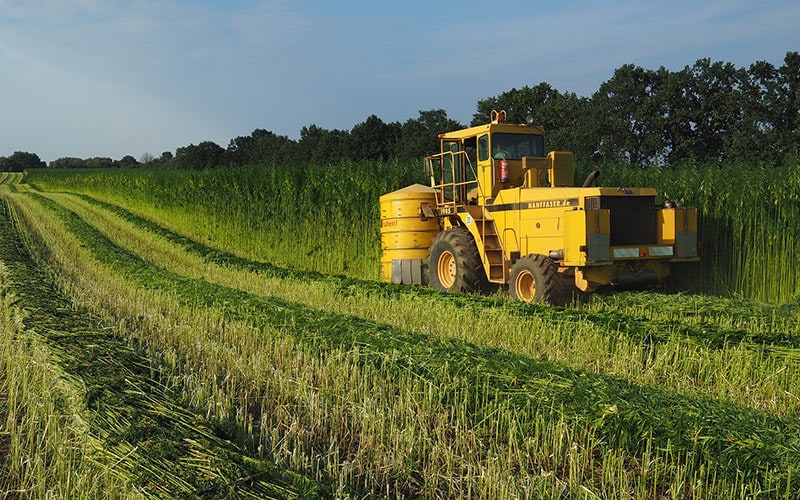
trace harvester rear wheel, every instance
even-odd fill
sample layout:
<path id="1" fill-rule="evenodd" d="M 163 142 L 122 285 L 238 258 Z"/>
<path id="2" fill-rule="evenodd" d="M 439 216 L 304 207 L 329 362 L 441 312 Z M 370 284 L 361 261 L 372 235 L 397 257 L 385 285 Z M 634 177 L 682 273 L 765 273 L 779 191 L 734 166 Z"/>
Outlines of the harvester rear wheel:
<path id="1" fill-rule="evenodd" d="M 462 227 L 455 227 L 439 233 L 434 240 L 430 248 L 429 267 L 431 287 L 442 291 L 474 293 L 483 291 L 488 285 L 484 269 L 473 237 L 467 229 Z"/>
<path id="2" fill-rule="evenodd" d="M 551 259 L 543 255 L 533 254 L 522 257 L 512 266 L 509 279 L 509 290 L 512 297 L 516 300 L 527 302 L 535 302 L 556 304 L 561 302 L 563 294 L 557 267 Z"/>

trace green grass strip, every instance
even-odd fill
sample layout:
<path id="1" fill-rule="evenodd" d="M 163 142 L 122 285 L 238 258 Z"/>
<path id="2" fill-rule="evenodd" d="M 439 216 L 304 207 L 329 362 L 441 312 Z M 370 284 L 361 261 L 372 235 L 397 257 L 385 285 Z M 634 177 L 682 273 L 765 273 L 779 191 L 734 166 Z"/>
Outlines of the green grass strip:
<path id="1" fill-rule="evenodd" d="M 533 359 L 497 349 L 484 348 L 460 340 L 434 338 L 343 314 L 329 313 L 273 297 L 263 297 L 170 273 L 143 260 L 115 244 L 75 214 L 41 195 L 34 196 L 61 218 L 68 229 L 104 264 L 108 265 L 142 288 L 169 291 L 188 305 L 217 308 L 232 318 L 249 320 L 256 324 L 287 328 L 300 341 L 321 351 L 358 348 L 360 361 L 412 373 L 439 385 L 447 401 L 472 389 L 473 423 L 492 417 L 480 382 L 484 380 L 493 399 L 502 398 L 523 414 L 533 408 L 555 420 L 562 416 L 582 427 L 591 426 L 609 446 L 641 455 L 651 443 L 655 448 L 686 456 L 691 463 L 711 466 L 732 478 L 781 485 L 781 491 L 800 492 L 799 483 L 787 484 L 800 467 L 799 420 L 787 420 L 715 400 L 686 397 L 669 391 L 635 385 L 623 379 L 573 369 L 549 361 Z"/>
<path id="2" fill-rule="evenodd" d="M 44 271 L 37 266 L 14 227 L 7 203 L 3 199 L 0 217 L 0 257 L 7 266 L 12 287 L 22 308 L 28 313 L 24 321 L 27 328 L 40 333 L 61 362 L 64 371 L 80 378 L 86 385 L 86 404 L 91 413 L 90 428 L 104 443 L 110 462 L 117 462 L 114 467 L 127 466 L 131 476 L 143 491 L 163 497 L 246 498 L 287 498 L 320 496 L 324 491 L 318 484 L 300 475 L 279 469 L 275 464 L 248 456 L 230 442 L 223 425 L 212 423 L 175 403 L 181 399 L 158 383 L 158 371 L 143 353 L 112 333 L 87 311 L 76 307 L 55 288 Z"/>
<path id="3" fill-rule="evenodd" d="M 706 322 L 689 324 L 679 319 L 653 319 L 622 314 L 615 310 L 606 314 L 538 304 L 526 304 L 495 297 L 468 296 L 457 294 L 443 294 L 429 288 L 402 286 L 342 276 L 334 276 L 312 271 L 293 270 L 276 266 L 270 263 L 252 261 L 227 252 L 212 248 L 169 230 L 164 227 L 114 204 L 103 202 L 85 194 L 73 195 L 111 212 L 138 228 L 147 231 L 179 246 L 188 252 L 201 257 L 207 262 L 252 272 L 256 272 L 275 278 L 309 282 L 323 282 L 331 285 L 341 293 L 368 292 L 385 296 L 405 295 L 419 296 L 421 300 L 433 300 L 452 303 L 459 307 L 485 307 L 502 308 L 523 315 L 532 315 L 555 322 L 581 321 L 593 324 L 603 330 L 618 331 L 633 339 L 650 345 L 651 349 L 676 337 L 688 338 L 705 347 L 712 349 L 722 349 L 744 343 L 769 355 L 772 348 L 778 348 L 781 355 L 786 356 L 786 349 L 800 349 L 800 336 L 782 332 L 750 332 L 742 329 L 726 328 Z M 782 315 L 795 314 L 797 307 L 793 305 L 770 306 L 770 312 L 777 312 Z M 673 305 L 679 301 L 679 296 L 665 296 L 663 301 Z M 677 310 L 673 317 L 682 317 Z"/>

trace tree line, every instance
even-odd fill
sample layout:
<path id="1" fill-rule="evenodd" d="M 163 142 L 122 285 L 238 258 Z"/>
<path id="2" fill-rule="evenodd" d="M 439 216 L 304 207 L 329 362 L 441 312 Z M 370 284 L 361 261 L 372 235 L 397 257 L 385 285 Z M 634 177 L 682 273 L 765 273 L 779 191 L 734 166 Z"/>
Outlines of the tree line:
<path id="1" fill-rule="evenodd" d="M 51 167 L 52 168 L 115 168 L 136 167 L 141 166 L 143 162 L 137 161 L 132 155 L 127 155 L 118 160 L 113 160 L 108 157 L 95 157 L 84 159 L 73 157 L 63 157 L 53 161 L 49 165 L 45 162 L 35 153 L 17 151 L 8 157 L 0 157 L 0 171 L 21 172 L 28 169 L 43 168 Z"/>
<path id="2" fill-rule="evenodd" d="M 640 167 L 688 162 L 725 164 L 734 160 L 777 164 L 797 157 L 800 140 L 800 53 L 788 51 L 780 67 L 761 60 L 745 68 L 737 68 L 733 64 L 702 59 L 675 72 L 662 67 L 653 70 L 630 64 L 620 67 L 590 98 L 558 91 L 545 82 L 508 91 L 479 101 L 470 126 L 486 123 L 491 110 L 506 110 L 509 122 L 523 123 L 529 115 L 535 124 L 545 126 L 548 149 L 573 151 L 578 162 L 614 162 Z M 312 124 L 301 129 L 299 141 L 259 128 L 247 136 L 235 137 L 225 149 L 210 140 L 181 147 L 158 157 L 146 153 L 138 160 L 129 155 L 115 161 L 108 158 L 60 158 L 49 163 L 51 168 L 148 167 L 192 169 L 254 164 L 295 163 L 324 164 L 350 160 L 378 160 L 418 158 L 438 151 L 437 134 L 465 127 L 439 109 L 418 112 L 419 117 L 402 122 L 385 122 L 374 114 L 348 130 L 328 130 Z M 34 153 L 16 152 L 9 158 L 0 157 L 0 170 L 47 167 Z"/>
<path id="3" fill-rule="evenodd" d="M 578 160 L 611 161 L 635 166 L 670 165 L 691 161 L 702 164 L 741 161 L 780 164 L 788 159 L 797 158 L 800 141 L 800 55 L 796 52 L 788 52 L 781 67 L 760 60 L 747 68 L 737 68 L 731 64 L 703 59 L 679 71 L 651 70 L 630 64 L 621 67 L 589 98 L 559 92 L 546 83 L 514 90 L 480 101 L 472 123 L 479 123 L 493 109 L 506 109 L 510 121 L 522 121 L 529 115 L 547 130 L 549 148 L 574 151 Z"/>

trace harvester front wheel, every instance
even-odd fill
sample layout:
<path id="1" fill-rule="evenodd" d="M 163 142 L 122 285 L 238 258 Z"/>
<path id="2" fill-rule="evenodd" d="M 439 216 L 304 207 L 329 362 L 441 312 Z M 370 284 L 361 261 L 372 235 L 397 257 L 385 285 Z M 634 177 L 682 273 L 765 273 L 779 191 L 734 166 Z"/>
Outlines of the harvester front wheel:
<path id="1" fill-rule="evenodd" d="M 469 231 L 462 227 L 455 227 L 442 232 L 437 235 L 430 248 L 429 267 L 431 287 L 442 291 L 474 293 L 480 292 L 487 287 L 487 281 L 481 260 L 474 239 Z"/>
<path id="2" fill-rule="evenodd" d="M 513 299 L 525 302 L 535 302 L 556 304 L 562 300 L 563 291 L 558 274 L 558 268 L 550 258 L 539 254 L 533 254 L 522 257 L 512 266 L 509 281 L 509 290 Z"/>

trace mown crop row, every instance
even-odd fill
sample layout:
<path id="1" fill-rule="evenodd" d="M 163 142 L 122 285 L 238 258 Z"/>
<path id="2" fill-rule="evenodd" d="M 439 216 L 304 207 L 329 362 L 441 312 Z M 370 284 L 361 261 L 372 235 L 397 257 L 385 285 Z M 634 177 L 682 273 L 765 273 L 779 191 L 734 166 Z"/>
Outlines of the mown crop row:
<path id="1" fill-rule="evenodd" d="M 520 305 L 499 298 L 475 299 L 288 270 L 236 257 L 188 239 L 124 210 L 83 196 L 17 194 L 11 198 L 52 253 L 51 265 L 60 271 L 63 289 L 108 314 L 184 373 L 181 385 L 191 400 L 218 418 L 235 415 L 240 440 L 292 467 L 326 477 L 358 492 L 434 495 L 529 496 L 545 491 L 552 497 L 566 487 L 576 497 L 582 491 L 618 491 L 621 496 L 746 494 L 790 495 L 797 489 L 791 478 L 798 462 L 795 371 L 782 363 L 795 348 L 793 331 L 783 330 L 795 311 L 775 308 L 769 322 L 743 312 L 737 317 L 721 309 L 711 319 L 679 321 L 656 318 L 610 303 L 577 310 Z M 727 384 L 744 386 L 748 381 L 761 386 L 760 396 L 734 391 L 720 399 L 711 396 Z M 778 390 L 789 393 L 776 408 L 768 401 Z M 701 337 L 704 329 L 714 329 L 719 337 L 710 343 Z M 302 384 L 281 379 L 281 370 L 302 378 Z M 185 322 L 196 316 L 208 317 L 206 326 Z M 703 373 L 710 359 L 715 369 L 725 373 Z M 778 356 L 764 341 L 784 351 Z M 758 410 L 747 408 L 753 396 Z M 300 358 L 310 366 L 296 366 Z"/>
<path id="2" fill-rule="evenodd" d="M 28 497 L 32 498 L 125 497 L 136 495 L 126 495 L 126 481 L 102 466 L 95 438 L 88 431 L 83 403 L 84 391 L 80 380 L 64 371 L 41 337 L 25 329 L 23 322 L 25 316 L 11 288 L 10 277 L 5 264 L 0 264 L 0 495 L 9 498 Z M 6 233 L 0 229 L 5 241 Z"/>
<path id="3" fill-rule="evenodd" d="M 24 174 L 21 172 L 0 172 L 0 185 L 6 185 L 19 183 L 22 179 Z"/>
<path id="4" fill-rule="evenodd" d="M 268 461 L 245 455 L 231 444 L 219 421 L 211 422 L 181 405 L 181 396 L 162 384 L 159 364 L 147 358 L 129 338 L 118 337 L 88 310 L 77 308 L 54 287 L 50 278 L 25 249 L 23 234 L 28 228 L 14 223 L 13 213 L 4 202 L 0 224 L 0 253 L 3 306 L 3 364 L 0 379 L 5 404 L 0 413 L 9 438 L 3 440 L 3 459 L 0 463 L 0 489 L 5 495 L 75 497 L 202 496 L 208 498 L 235 496 L 263 497 L 313 495 L 321 489 L 310 480 L 279 469 Z"/>
<path id="5" fill-rule="evenodd" d="M 269 261 L 283 266 L 368 279 L 378 279 L 380 252 L 378 196 L 414 182 L 426 182 L 418 164 L 364 162 L 302 167 L 293 165 L 184 172 L 148 170 L 30 171 L 28 181 L 45 189 L 85 193 L 112 203 L 122 203 L 139 214 L 164 223 L 215 247 L 234 251 L 249 258 Z M 699 207 L 701 215 L 701 263 L 677 268 L 677 285 L 697 291 L 776 302 L 790 302 L 800 297 L 800 277 L 792 270 L 798 266 L 800 222 L 800 161 L 780 168 L 740 164 L 725 167 L 685 165 L 675 169 L 634 169 L 610 165 L 602 167 L 601 185 L 654 186 L 663 198 L 680 199 L 687 205 Z"/>

